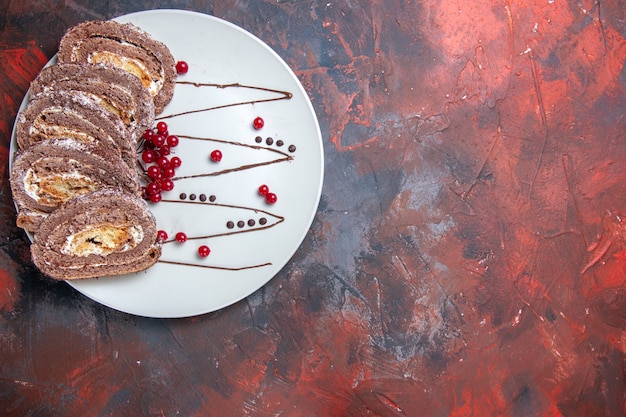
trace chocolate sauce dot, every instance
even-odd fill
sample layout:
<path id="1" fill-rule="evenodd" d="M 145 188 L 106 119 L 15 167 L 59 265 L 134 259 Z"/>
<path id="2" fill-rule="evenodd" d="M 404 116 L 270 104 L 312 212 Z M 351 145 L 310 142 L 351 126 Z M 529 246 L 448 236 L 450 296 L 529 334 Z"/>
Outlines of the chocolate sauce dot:
<path id="1" fill-rule="evenodd" d="M 264 225 L 267 223 L 267 219 L 263 217 L 264 218 L 259 219 L 259 224 Z"/>
<path id="2" fill-rule="evenodd" d="M 215 195 L 211 195 L 210 197 L 209 195 L 209 200 L 210 202 L 214 202 L 216 201 L 216 197 Z"/>
<path id="3" fill-rule="evenodd" d="M 247 223 L 249 227 L 250 226 L 251 227 L 255 225 L 255 223 L 256 223 L 254 219 L 249 219 Z"/>
<path id="4" fill-rule="evenodd" d="M 257 143 L 261 143 L 263 139 L 262 138 L 261 136 L 257 136 L 255 139 L 256 144 Z"/>
<path id="5" fill-rule="evenodd" d="M 245 226 L 245 222 L 241 220 L 237 222 L 237 226 L 240 228 L 243 228 Z"/>
<path id="6" fill-rule="evenodd" d="M 205 202 L 207 198 L 205 194 L 200 194 L 199 198 L 201 200 L 199 201 Z"/>
<path id="7" fill-rule="evenodd" d="M 229 221 L 226 223 L 226 227 L 229 229 L 235 228 L 234 227 L 234 223 L 233 221 Z"/>
<path id="8" fill-rule="evenodd" d="M 282 140 L 277 140 L 276 142 L 276 146 L 281 147 L 285 144 L 284 143 Z"/>
<path id="9" fill-rule="evenodd" d="M 186 193 L 180 193 L 179 197 L 181 200 L 185 200 L 187 197 Z"/>
<path id="10" fill-rule="evenodd" d="M 269 137 L 266 140 L 266 144 L 268 145 L 272 145 L 273 143 L 273 138 Z"/>
<path id="11" fill-rule="evenodd" d="M 190 194 L 189 197 L 190 200 L 194 201 L 196 198 L 196 194 Z"/>
<path id="12" fill-rule="evenodd" d="M 294 145 L 290 145 L 288 148 L 289 152 L 293 152 L 292 153 L 296 151 L 296 146 Z"/>

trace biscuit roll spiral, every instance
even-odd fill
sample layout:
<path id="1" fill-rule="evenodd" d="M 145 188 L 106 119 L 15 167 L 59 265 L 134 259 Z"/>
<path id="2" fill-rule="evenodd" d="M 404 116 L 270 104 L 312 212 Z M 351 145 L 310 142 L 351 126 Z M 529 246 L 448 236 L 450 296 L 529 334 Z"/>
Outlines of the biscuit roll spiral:
<path id="1" fill-rule="evenodd" d="M 137 77 L 117 67 L 98 64 L 68 64 L 58 63 L 51 66 L 45 67 L 31 84 L 30 89 L 30 97 L 34 98 L 46 95 L 54 96 L 61 92 L 68 94 L 79 92 L 89 96 L 115 117 L 119 117 L 133 137 L 136 142 L 145 130 L 151 128 L 154 123 L 154 104 L 150 94 Z"/>
<path id="2" fill-rule="evenodd" d="M 43 218 L 67 201 L 79 195 L 89 193 L 107 187 L 116 187 L 136 195 L 140 195 L 139 177 L 115 154 L 104 148 L 94 149 L 72 139 L 59 139 L 40 143 L 18 154 L 13 164 L 10 175 L 10 181 L 13 198 L 18 210 L 17 225 L 28 231 L 36 232 Z"/>
<path id="3" fill-rule="evenodd" d="M 54 139 L 71 138 L 84 144 L 89 148 L 105 147 L 110 149 L 123 159 L 128 167 L 135 168 L 137 161 L 137 149 L 135 141 L 120 119 L 106 110 L 91 97 L 81 92 L 72 93 L 64 91 L 53 95 L 43 94 L 32 99 L 24 110 L 18 116 L 15 128 L 16 141 L 20 150 L 26 150 L 37 144 Z"/>
<path id="4" fill-rule="evenodd" d="M 149 268 L 158 260 L 161 254 L 161 247 L 157 237 L 156 222 L 145 201 L 134 194 L 118 189 L 103 189 L 82 195 L 70 200 L 43 220 L 31 246 L 31 253 L 33 261 L 40 271 L 52 278 L 60 280 L 67 280 L 111 276 L 136 272 Z"/>
<path id="5" fill-rule="evenodd" d="M 160 114 L 173 96 L 176 74 L 174 58 L 168 48 L 162 43 L 156 40 L 146 32 L 131 24 L 123 24 L 113 21 L 88 21 L 80 24 L 69 29 L 61 40 L 57 57 L 60 63 L 83 63 L 111 65 L 122 69 L 138 77 L 153 97 L 156 114 Z"/>

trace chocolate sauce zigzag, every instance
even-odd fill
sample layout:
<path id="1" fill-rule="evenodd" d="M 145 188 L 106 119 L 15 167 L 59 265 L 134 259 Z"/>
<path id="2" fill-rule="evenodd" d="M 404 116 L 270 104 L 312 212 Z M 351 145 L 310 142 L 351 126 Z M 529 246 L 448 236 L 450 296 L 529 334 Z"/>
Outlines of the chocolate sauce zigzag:
<path id="1" fill-rule="evenodd" d="M 221 90 L 234 89 L 241 89 L 271 94 L 267 97 L 260 97 L 242 101 L 232 102 L 226 102 L 206 107 L 194 108 L 156 117 L 155 120 L 161 120 L 174 119 L 199 113 L 233 107 L 286 100 L 290 100 L 294 96 L 291 92 L 272 88 L 235 83 L 221 84 L 190 81 L 177 81 L 176 86 L 187 86 L 202 90 L 208 88 Z M 178 134 L 179 139 L 204 141 L 250 149 L 277 154 L 277 158 L 243 164 L 226 168 L 220 168 L 213 171 L 179 175 L 172 180 L 178 181 L 189 179 L 222 175 L 268 165 L 291 161 L 294 157 L 286 152 L 275 148 L 249 144 L 229 140 L 206 137 L 202 137 Z M 202 95 L 195 99 L 187 100 L 191 103 L 201 102 Z M 195 164 L 192 161 L 191 166 L 206 166 L 202 162 Z M 291 146 L 289 151 L 294 153 L 295 147 Z"/>
<path id="2" fill-rule="evenodd" d="M 126 166 L 135 168 L 137 159 L 136 146 L 121 119 L 107 111 L 93 98 L 81 92 L 63 92 L 58 92 L 52 96 L 48 94 L 42 94 L 30 100 L 26 108 L 18 116 L 15 130 L 16 140 L 20 150 L 25 150 L 39 143 L 54 139 L 65 138 L 72 138 L 83 143 L 90 148 L 106 147 L 111 149 L 126 162 Z"/>
<path id="3" fill-rule="evenodd" d="M 183 206 L 176 209 L 176 213 L 184 213 L 177 222 L 177 227 L 186 230 L 186 241 L 210 240 L 217 238 L 234 236 L 240 234 L 260 232 L 277 226 L 285 221 L 284 217 L 259 208 L 227 204 L 198 201 L 180 200 L 166 200 L 159 201 L 155 216 L 159 217 L 159 210 L 164 209 L 167 213 L 166 205 L 172 205 Z M 194 262 L 185 254 L 186 250 L 174 238 L 162 242 L 164 251 L 158 263 L 169 264 L 180 266 L 202 268 L 226 271 L 240 271 L 271 266 L 272 262 L 262 262 L 255 264 L 235 266 L 217 265 L 205 262 Z M 199 222 L 193 219 L 204 218 L 211 218 L 210 222 Z"/>
<path id="4" fill-rule="evenodd" d="M 163 199 L 158 204 L 157 211 L 167 205 L 184 205 L 176 212 L 184 212 L 186 218 L 197 218 L 206 217 L 211 218 L 212 222 L 200 223 L 194 222 L 193 231 L 186 233 L 188 240 L 197 240 L 214 238 L 261 231 L 272 228 L 285 221 L 284 217 L 259 208 L 229 204 L 194 201 L 186 201 Z M 176 241 L 172 239 L 162 243 L 172 243 Z M 238 221 L 245 223 L 237 225 Z M 229 222 L 234 223 L 229 227 Z"/>
<path id="5" fill-rule="evenodd" d="M 118 189 L 103 189 L 79 196 L 67 202 L 43 220 L 31 246 L 32 261 L 44 274 L 59 280 L 90 278 L 126 274 L 144 270 L 156 263 L 161 254 L 161 248 L 157 240 L 156 222 L 145 201 L 134 194 Z"/>
<path id="6" fill-rule="evenodd" d="M 187 262 L 171 261 L 163 259 L 159 259 L 159 263 L 175 265 L 177 266 L 196 267 L 216 270 L 229 271 L 242 271 L 252 269 L 260 268 L 273 265 L 269 262 L 260 264 L 250 265 L 239 267 L 230 267 L 214 265 L 195 263 Z"/>
<path id="7" fill-rule="evenodd" d="M 160 120 L 171 119 L 198 113 L 207 112 L 232 107 L 257 104 L 285 100 L 290 100 L 293 96 L 292 92 L 264 87 L 247 85 L 238 83 L 223 84 L 195 82 L 191 81 L 178 81 L 174 84 L 181 86 L 192 86 L 198 89 L 203 89 L 210 88 L 222 90 L 237 88 L 266 93 L 270 93 L 271 97 L 253 99 L 237 102 L 228 102 L 200 108 L 194 108 L 165 115 L 159 116 L 155 119 Z M 196 100 L 190 100 L 190 102 L 196 102 Z"/>
<path id="8" fill-rule="evenodd" d="M 153 101 L 149 92 L 136 76 L 114 66 L 99 64 L 75 64 L 57 63 L 42 70 L 31 84 L 30 89 L 30 97 L 34 98 L 44 95 L 54 97 L 56 93 L 61 92 L 71 93 L 77 91 L 87 94 L 100 103 L 102 107 L 121 119 L 135 141 L 139 139 L 145 130 L 151 128 L 154 122 L 155 111 Z"/>
<path id="9" fill-rule="evenodd" d="M 186 228 L 186 241 L 210 240 L 215 238 L 226 237 L 249 233 L 257 233 L 277 226 L 285 221 L 284 217 L 259 208 L 208 201 L 205 194 L 203 201 L 186 201 L 163 199 L 152 209 L 158 219 L 162 213 L 159 211 L 168 205 L 177 205 L 182 207 L 176 211 L 179 215 L 178 227 Z M 267 157 L 249 154 L 243 156 L 250 158 L 248 163 L 228 165 L 226 161 L 222 160 L 210 170 L 209 153 L 213 147 L 206 147 L 206 153 L 199 151 L 185 156 L 182 172 L 172 179 L 177 182 L 192 186 L 197 178 L 214 177 L 274 164 L 288 162 L 294 159 L 295 145 L 288 146 L 289 153 L 277 148 L 284 145 L 282 140 L 275 148 L 268 145 L 274 144 L 273 139 L 266 139 L 268 146 L 264 146 L 257 141 L 253 144 L 217 138 L 193 136 L 179 133 L 178 137 L 181 141 L 181 145 L 192 141 L 217 144 L 224 155 L 231 154 L 230 150 L 236 150 L 240 162 L 243 150 L 265 153 L 273 157 Z M 235 102 L 225 101 L 221 103 L 204 107 L 200 105 L 194 108 L 156 117 L 156 120 L 167 120 L 226 108 L 292 99 L 292 92 L 235 83 L 227 84 L 217 84 L 179 81 L 176 86 L 188 86 L 196 88 L 210 88 L 225 89 L 238 88 L 271 94 L 265 97 L 259 96 L 246 100 Z M 202 268 L 234 272 L 271 266 L 272 262 L 263 262 L 256 264 L 237 266 L 218 265 L 204 262 L 194 262 L 186 255 L 177 259 L 177 254 L 182 248 L 174 238 L 163 242 L 165 252 L 158 262 L 178 266 Z M 208 216 L 212 221 L 206 223 L 194 221 L 188 226 L 185 219 L 196 219 Z M 199 98 L 188 101 L 196 104 L 203 101 Z M 214 97 L 210 97 L 214 101 L 220 101 Z M 175 251 L 167 250 L 174 247 Z"/>
<path id="10" fill-rule="evenodd" d="M 113 21 L 89 21 L 77 25 L 69 29 L 61 39 L 58 54 L 58 60 L 62 63 L 102 63 L 118 67 L 138 77 L 154 98 L 155 111 L 158 115 L 172 99 L 176 74 L 174 58 L 166 45 L 158 41 L 145 31 L 129 23 L 123 24 Z"/>
<path id="11" fill-rule="evenodd" d="M 139 181 L 135 171 L 128 168 L 121 158 L 105 147 L 89 148 L 84 144 L 72 139 L 55 139 L 37 144 L 17 154 L 10 175 L 11 190 L 18 210 L 17 225 L 31 232 L 37 231 L 43 219 L 73 197 L 107 187 L 115 187 L 135 195 L 140 195 Z"/>
<path id="12" fill-rule="evenodd" d="M 183 135 L 177 135 L 179 139 L 193 141 L 202 141 L 214 143 L 221 145 L 222 152 L 227 153 L 226 149 L 231 146 L 240 149 L 252 150 L 255 152 L 263 152 L 276 157 L 274 158 L 265 158 L 255 162 L 251 160 L 249 163 L 230 166 L 224 161 L 215 167 L 214 171 L 206 171 L 207 164 L 202 162 L 208 160 L 204 154 L 200 153 L 193 155 L 199 161 L 188 161 L 192 167 L 204 167 L 199 169 L 203 172 L 192 173 L 190 168 L 185 167 L 183 171 L 188 173 L 179 175 L 173 178 L 174 181 L 178 181 L 195 178 L 208 177 L 224 175 L 229 173 L 247 170 L 259 167 L 291 161 L 294 157 L 286 152 L 276 149 L 268 147 L 221 139 Z"/>

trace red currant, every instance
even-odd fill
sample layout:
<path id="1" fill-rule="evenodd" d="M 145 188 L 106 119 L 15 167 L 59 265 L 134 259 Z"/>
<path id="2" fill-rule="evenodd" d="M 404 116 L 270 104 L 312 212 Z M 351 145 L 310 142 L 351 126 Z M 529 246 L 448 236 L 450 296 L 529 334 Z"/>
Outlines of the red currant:
<path id="1" fill-rule="evenodd" d="M 157 147 L 161 147 L 164 145 L 165 141 L 166 140 L 164 135 L 162 134 L 156 134 L 152 139 L 152 143 Z"/>
<path id="2" fill-rule="evenodd" d="M 145 150 L 142 154 L 142 160 L 146 163 L 150 163 L 155 161 L 155 155 L 153 151 L 151 150 Z"/>
<path id="3" fill-rule="evenodd" d="M 160 153 L 159 151 L 160 156 L 166 156 L 170 154 L 171 152 L 171 150 L 169 146 L 167 145 L 162 145 L 159 149 Z"/>
<path id="4" fill-rule="evenodd" d="M 175 240 L 180 243 L 182 243 L 186 242 L 187 238 L 187 235 L 183 232 L 177 232 L 175 236 Z"/>
<path id="5" fill-rule="evenodd" d="M 162 134 L 163 134 L 168 131 L 168 126 L 166 122 L 161 121 L 159 122 L 158 122 L 156 126 L 157 128 L 157 133 Z"/>
<path id="6" fill-rule="evenodd" d="M 168 233 L 163 230 L 159 230 L 157 233 L 157 239 L 162 242 L 166 241 L 168 238 Z"/>
<path id="7" fill-rule="evenodd" d="M 167 144 L 171 147 L 175 147 L 179 144 L 179 140 L 178 136 L 174 135 L 169 135 L 166 140 Z"/>
<path id="8" fill-rule="evenodd" d="M 174 168 L 177 168 L 181 166 L 182 162 L 182 161 L 179 157 L 175 156 L 170 159 L 170 166 Z"/>
<path id="9" fill-rule="evenodd" d="M 162 199 L 162 197 L 159 191 L 158 193 L 152 194 L 151 194 L 149 198 L 152 203 L 157 203 L 161 201 Z"/>
<path id="10" fill-rule="evenodd" d="M 202 257 L 207 257 L 210 253 L 211 251 L 209 247 L 205 245 L 203 245 L 198 248 L 198 254 Z"/>
<path id="11" fill-rule="evenodd" d="M 173 190 L 174 186 L 174 182 L 171 179 L 167 178 L 161 182 L 161 187 L 160 187 L 162 191 L 169 191 Z"/>
<path id="12" fill-rule="evenodd" d="M 161 192 L 161 186 L 156 182 L 151 182 L 146 186 L 146 190 L 149 195 L 153 195 Z"/>
<path id="13" fill-rule="evenodd" d="M 217 162 L 221 161 L 222 157 L 222 152 L 219 150 L 213 150 L 210 155 L 211 160 L 215 162 Z"/>
<path id="14" fill-rule="evenodd" d="M 158 158 L 156 162 L 157 162 L 158 167 L 163 168 L 161 169 L 168 168 L 170 165 L 170 163 L 168 158 L 164 156 L 162 156 Z"/>
<path id="15" fill-rule="evenodd" d="M 258 189 L 259 194 L 263 196 L 265 196 L 267 195 L 269 191 L 269 187 L 267 185 L 263 184 Z"/>
<path id="16" fill-rule="evenodd" d="M 259 117 L 256 117 L 253 122 L 253 127 L 257 130 L 261 129 L 264 125 L 264 121 L 263 118 Z"/>
<path id="17" fill-rule="evenodd" d="M 277 199 L 277 195 L 274 193 L 269 192 L 265 195 L 265 199 L 268 204 L 272 204 L 276 203 Z"/>
<path id="18" fill-rule="evenodd" d="M 187 73 L 189 68 L 187 63 L 184 61 L 178 61 L 176 64 L 176 71 L 177 73 L 182 75 Z"/>
<path id="19" fill-rule="evenodd" d="M 142 136 L 144 140 L 148 141 L 152 141 L 152 139 L 155 135 L 155 132 L 151 129 L 147 129 L 143 134 Z"/>
<path id="20" fill-rule="evenodd" d="M 150 178 L 155 179 L 159 179 L 161 176 L 161 169 L 157 166 L 153 165 L 147 168 L 147 174 Z"/>
<path id="21" fill-rule="evenodd" d="M 175 176 L 175 172 L 174 168 L 170 167 L 166 167 L 168 168 L 163 168 L 161 171 L 162 176 L 165 178 L 172 178 Z"/>

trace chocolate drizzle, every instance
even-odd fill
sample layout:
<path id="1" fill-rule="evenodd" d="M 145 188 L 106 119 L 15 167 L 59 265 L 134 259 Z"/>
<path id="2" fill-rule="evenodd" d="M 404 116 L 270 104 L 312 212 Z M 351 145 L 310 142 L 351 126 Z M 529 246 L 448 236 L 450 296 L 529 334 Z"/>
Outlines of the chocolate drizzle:
<path id="1" fill-rule="evenodd" d="M 229 236 L 237 234 L 253 232 L 271 228 L 285 221 L 285 217 L 277 215 L 261 209 L 249 207 L 226 204 L 203 202 L 191 201 L 169 200 L 163 199 L 159 204 L 169 203 L 182 204 L 191 204 L 211 206 L 215 206 L 252 211 L 255 213 L 261 213 L 278 220 L 274 223 L 268 224 L 256 228 L 217 233 L 209 235 L 197 236 L 187 236 L 187 241 L 219 237 L 224 236 Z M 175 239 L 171 239 L 162 243 L 165 244 L 175 242 Z"/>
<path id="2" fill-rule="evenodd" d="M 271 228 L 281 223 L 286 219 L 282 216 L 276 215 L 261 209 L 249 207 L 225 204 L 212 203 L 208 202 L 169 200 L 162 200 L 159 204 L 169 203 L 182 204 L 191 204 L 213 206 L 219 206 L 229 208 L 248 210 L 258 214 L 263 214 L 278 221 L 271 223 L 267 223 L 267 219 L 263 217 L 263 221 L 259 221 L 260 227 L 216 233 L 208 235 L 196 236 L 187 236 L 187 241 L 213 238 L 225 236 L 229 236 L 244 233 L 255 232 Z M 269 262 L 256 265 L 252 265 L 240 267 L 225 267 L 196 263 L 173 261 L 158 259 L 159 263 L 169 264 L 181 266 L 197 267 L 227 271 L 239 271 L 263 267 L 273 265 Z M 162 242 L 164 245 L 170 243 L 176 242 L 175 238 Z"/>
<path id="3" fill-rule="evenodd" d="M 195 201 L 195 194 L 188 195 L 190 200 L 186 200 L 187 195 L 181 194 L 179 200 L 161 200 L 159 204 L 173 203 L 178 204 L 199 204 L 209 206 L 216 206 L 251 211 L 257 214 L 265 215 L 257 223 L 252 220 L 248 220 L 248 228 L 239 227 L 235 230 L 234 225 L 226 231 L 202 236 L 188 236 L 186 240 L 199 240 L 259 231 L 271 228 L 285 221 L 285 217 L 273 214 L 264 210 L 257 208 L 215 203 L 215 199 L 212 195 L 207 203 L 206 196 L 200 201 Z M 156 120 L 171 119 L 182 116 L 232 107 L 291 99 L 293 95 L 291 92 L 262 87 L 245 85 L 239 83 L 223 84 L 190 82 L 186 81 L 177 81 L 176 84 L 193 86 L 197 88 L 208 87 L 224 89 L 231 88 L 240 88 L 266 92 L 275 94 L 275 97 L 222 104 L 211 107 L 190 110 L 157 117 Z M 204 141 L 232 145 L 258 150 L 265 150 L 277 154 L 277 159 L 264 161 L 213 172 L 174 177 L 172 181 L 222 175 L 230 173 L 293 160 L 295 158 L 286 152 L 260 145 L 262 141 L 256 141 L 259 145 L 254 145 L 221 139 L 181 135 L 176 135 L 182 139 Z M 239 271 L 270 266 L 272 262 L 239 267 L 227 267 L 188 262 L 182 262 L 159 259 L 159 263 L 227 271 Z M 269 147 L 273 143 L 273 139 L 269 138 L 265 141 Z M 290 145 L 289 152 L 294 152 L 296 146 Z M 175 240 L 166 240 L 163 244 L 175 242 Z M 274 218 L 276 222 L 268 222 L 268 218 Z"/>
<path id="4" fill-rule="evenodd" d="M 278 159 L 255 163 L 246 165 L 242 165 L 235 168 L 212 172 L 207 173 L 176 177 L 172 178 L 173 181 L 191 178 L 196 178 L 221 175 L 233 172 L 241 171 L 254 168 L 293 160 L 293 156 L 279 150 L 256 145 L 252 145 L 238 142 L 212 138 L 205 138 L 182 135 L 178 135 L 177 137 L 192 140 L 200 140 L 233 145 L 259 150 L 266 150 L 281 155 Z"/>
<path id="5" fill-rule="evenodd" d="M 271 266 L 272 264 L 271 262 L 255 265 L 246 266 L 242 267 L 223 267 L 219 266 L 198 264 L 181 262 L 174 261 L 158 260 L 159 263 L 169 264 L 181 266 L 198 267 L 210 269 L 220 270 L 227 271 L 239 271 L 251 269 L 259 268 L 267 266 Z"/>
<path id="6" fill-rule="evenodd" d="M 291 92 L 262 87 L 245 85 L 238 83 L 224 84 L 208 83 L 204 83 L 185 81 L 177 81 L 176 84 L 185 85 L 192 85 L 198 88 L 209 87 L 224 89 L 229 88 L 240 88 L 267 92 L 276 94 L 279 96 L 265 99 L 252 100 L 226 104 L 200 109 L 195 109 L 173 114 L 157 117 L 155 120 L 169 119 L 185 115 L 209 111 L 225 108 L 251 104 L 254 104 L 292 99 L 293 95 Z"/>

